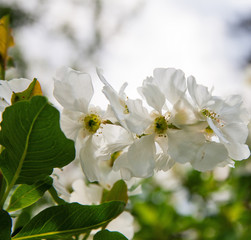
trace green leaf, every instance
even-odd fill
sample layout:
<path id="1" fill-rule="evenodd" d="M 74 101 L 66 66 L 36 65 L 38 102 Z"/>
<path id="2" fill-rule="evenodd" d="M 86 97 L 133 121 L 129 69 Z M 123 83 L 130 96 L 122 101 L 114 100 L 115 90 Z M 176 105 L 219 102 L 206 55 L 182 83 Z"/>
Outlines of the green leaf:
<path id="1" fill-rule="evenodd" d="M 94 235 L 94 239 L 92 240 L 128 240 L 124 235 L 118 232 L 111 232 L 107 230 L 104 230 L 100 231 Z"/>
<path id="2" fill-rule="evenodd" d="M 12 231 L 12 236 L 16 235 L 23 227 L 25 225 L 30 221 L 32 212 L 32 208 L 26 208 L 22 210 L 16 218 L 15 220 L 15 224 Z"/>
<path id="3" fill-rule="evenodd" d="M 122 180 L 120 180 L 115 183 L 110 191 L 105 190 L 103 191 L 102 200 L 101 202 L 116 201 L 122 201 L 126 203 L 127 203 L 128 199 L 128 194 L 127 187 L 126 183 Z"/>
<path id="4" fill-rule="evenodd" d="M 38 181 L 44 179 L 53 172 L 53 168 L 58 167 L 60 168 L 70 163 L 75 157 L 75 153 L 74 142 L 66 138 L 60 128 L 59 121 L 59 111 L 50 105 L 45 97 L 39 96 L 34 96 L 31 100 L 18 102 L 11 106 L 6 108 L 3 114 L 3 119 L 1 123 L 0 139 L 0 143 L 4 148 L 0 156 L 0 169 L 6 180 L 8 188 L 0 202 L 0 207 L 3 205 L 12 187 L 16 184 L 33 184 Z"/>
<path id="5" fill-rule="evenodd" d="M 39 181 L 32 185 L 30 185 L 24 184 L 17 187 L 11 197 L 9 206 L 8 207 L 7 211 L 10 212 L 27 207 L 38 201 L 51 186 L 52 184 L 52 178 L 49 178 L 43 181 Z"/>
<path id="6" fill-rule="evenodd" d="M 0 144 L 4 146 L 5 148 L 0 156 L 0 168 L 9 185 L 20 184 L 31 184 L 43 179 L 52 173 L 54 167 L 59 167 L 60 168 L 70 163 L 75 157 L 75 153 L 74 142 L 66 138 L 60 128 L 59 121 L 59 111 L 50 105 L 45 97 L 39 96 L 35 96 L 29 101 L 22 101 L 6 108 L 3 114 L 3 120 L 1 124 L 0 139 Z"/>
<path id="7" fill-rule="evenodd" d="M 46 209 L 41 212 L 30 221 L 17 235 L 12 238 L 13 240 L 34 239 L 42 239 L 47 238 L 51 239 L 68 238 L 71 236 L 83 233 L 89 230 L 98 228 L 106 224 L 116 217 L 123 211 L 125 204 L 122 202 L 116 201 L 112 201 L 114 202 L 104 203 L 100 205 L 93 205 L 89 206 L 81 205 L 77 203 L 71 203 L 63 205 L 51 207 Z"/>
<path id="8" fill-rule="evenodd" d="M 3 240 L 10 240 L 11 238 L 11 233 L 12 221 L 9 215 L 6 211 L 2 210 L 0 210 L 0 239 Z"/>

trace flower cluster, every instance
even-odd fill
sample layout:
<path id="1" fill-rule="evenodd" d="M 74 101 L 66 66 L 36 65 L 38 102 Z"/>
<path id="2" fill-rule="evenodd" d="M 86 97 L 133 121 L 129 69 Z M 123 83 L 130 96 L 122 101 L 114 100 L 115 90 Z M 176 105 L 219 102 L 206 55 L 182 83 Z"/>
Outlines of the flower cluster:
<path id="1" fill-rule="evenodd" d="M 245 143 L 248 133 L 247 125 L 249 121 L 249 115 L 243 105 L 241 97 L 237 95 L 233 95 L 224 99 L 214 95 L 204 86 L 198 84 L 193 76 L 186 78 L 183 71 L 171 68 L 158 68 L 154 70 L 152 77 L 147 77 L 138 89 L 141 99 L 131 99 L 126 96 L 125 91 L 127 83 L 123 84 L 119 92 L 115 91 L 104 77 L 101 70 L 97 69 L 98 76 L 104 85 L 103 92 L 110 103 L 105 111 L 96 106 L 90 104 L 94 91 L 90 74 L 79 72 L 69 68 L 62 68 L 55 77 L 54 96 L 63 107 L 61 118 L 61 127 L 68 138 L 74 139 L 77 154 L 84 172 L 89 181 L 98 181 L 105 184 L 111 185 L 117 180 L 121 178 L 128 180 L 133 177 L 142 178 L 150 177 L 156 171 L 160 170 L 167 171 L 176 163 L 190 163 L 194 169 L 201 171 L 211 170 L 217 166 L 234 165 L 234 160 L 241 160 L 249 157 L 250 151 Z"/>

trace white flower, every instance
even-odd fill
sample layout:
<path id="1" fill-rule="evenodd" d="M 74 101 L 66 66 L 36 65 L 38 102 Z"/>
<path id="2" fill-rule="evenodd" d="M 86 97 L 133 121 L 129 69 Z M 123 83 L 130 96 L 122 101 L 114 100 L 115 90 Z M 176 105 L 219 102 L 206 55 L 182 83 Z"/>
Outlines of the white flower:
<path id="1" fill-rule="evenodd" d="M 209 130 L 211 129 L 218 138 L 219 142 L 224 144 L 228 151 L 229 157 L 235 160 L 240 160 L 248 158 L 250 154 L 248 147 L 245 143 L 248 135 L 248 130 L 247 125 L 249 121 L 249 115 L 247 111 L 244 107 L 241 97 L 237 95 L 230 96 L 224 100 L 214 96 L 210 96 L 210 94 L 203 90 L 203 86 L 197 84 L 194 78 L 190 77 L 188 80 L 188 89 L 191 96 L 195 103 L 197 102 L 197 106 L 198 110 L 204 117 L 207 121 Z M 207 97 L 203 99 L 202 97 L 198 97 L 202 95 Z"/>
<path id="2" fill-rule="evenodd" d="M 53 177 L 53 184 L 59 195 L 62 198 L 66 201 L 69 201 L 72 187 L 72 183 L 83 176 L 83 172 L 82 172 L 81 168 L 77 162 L 72 162 L 72 163 L 66 166 L 61 169 L 57 168 L 54 168 L 53 173 L 51 176 Z"/>
<path id="3" fill-rule="evenodd" d="M 103 112 L 97 107 L 90 106 L 90 102 L 94 92 L 92 82 L 90 76 L 86 73 L 82 73 L 69 68 L 63 68 L 55 78 L 54 96 L 64 108 L 61 117 L 61 127 L 67 137 L 74 140 L 77 153 L 76 155 L 80 158 L 82 168 L 89 181 L 98 181 L 102 184 L 107 185 L 113 184 L 116 180 L 121 179 L 120 174 L 112 171 L 112 167 L 113 163 L 110 162 L 111 157 L 131 143 L 131 136 L 129 132 L 120 126 L 113 123 L 112 121 L 117 121 L 112 114 L 110 116 L 111 111 Z"/>
<path id="4" fill-rule="evenodd" d="M 154 110 L 150 114 L 143 105 L 141 100 L 137 100 L 125 99 L 123 105 L 117 106 L 115 95 L 119 98 L 119 94 L 115 92 L 109 84 L 103 80 L 105 84 L 103 91 L 107 97 L 116 115 L 120 116 L 119 119 L 124 121 L 120 123 L 125 126 L 139 138 L 123 152 L 114 163 L 114 169 L 121 171 L 123 178 L 128 179 L 133 176 L 145 178 L 151 176 L 155 170 L 167 170 L 173 166 L 174 162 L 170 157 L 168 153 L 168 132 L 185 124 L 194 122 L 195 117 L 188 102 L 182 98 L 186 90 L 186 82 L 184 77 L 184 73 L 180 70 L 170 69 L 154 69 L 154 78 L 148 78 L 144 81 L 142 86 L 139 91 L 146 101 Z M 169 111 L 166 105 L 167 99 L 169 104 L 174 104 L 172 111 Z M 126 106 L 127 113 L 121 114 L 121 107 Z M 157 144 L 157 152 L 156 149 L 156 142 Z"/>
<path id="5" fill-rule="evenodd" d="M 109 188 L 115 182 L 121 178 L 120 173 L 113 171 L 114 162 L 120 154 L 123 149 L 132 143 L 133 139 L 131 134 L 126 130 L 120 126 L 109 124 L 102 129 L 102 135 L 94 135 L 88 138 L 82 146 L 80 153 L 81 164 L 84 172 L 89 181 L 98 181 L 102 185 Z"/>
<path id="6" fill-rule="evenodd" d="M 53 93 L 58 102 L 64 107 L 61 118 L 61 126 L 67 137 L 72 139 L 76 141 L 77 138 L 82 139 L 90 135 L 95 134 L 100 127 L 102 120 L 101 116 L 102 112 L 99 108 L 91 108 L 89 105 L 94 93 L 91 77 L 86 73 L 82 73 L 69 68 L 62 68 L 57 74 L 54 80 L 54 91 Z"/>
<path id="7" fill-rule="evenodd" d="M 211 170 L 217 166 L 223 166 L 227 164 L 233 165 L 234 162 L 230 159 L 239 160 L 247 158 L 250 154 L 248 147 L 245 143 L 248 133 L 247 125 L 248 121 L 248 115 L 246 110 L 244 109 L 241 98 L 238 96 L 231 96 L 224 100 L 212 95 L 207 88 L 196 83 L 194 77 L 188 77 L 188 90 L 194 105 L 194 112 L 198 119 L 198 123 L 189 127 L 184 131 L 171 134 L 169 138 L 170 155 L 181 163 L 190 162 L 195 169 L 202 171 Z M 179 146 L 179 151 L 175 150 L 174 146 Z M 178 135 L 181 138 L 177 138 Z"/>

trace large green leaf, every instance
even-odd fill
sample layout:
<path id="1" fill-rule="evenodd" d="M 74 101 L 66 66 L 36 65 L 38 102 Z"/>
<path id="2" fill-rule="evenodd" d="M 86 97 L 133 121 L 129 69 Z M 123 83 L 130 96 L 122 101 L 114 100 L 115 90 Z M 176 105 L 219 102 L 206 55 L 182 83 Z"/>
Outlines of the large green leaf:
<path id="1" fill-rule="evenodd" d="M 125 205 L 124 202 L 114 201 L 112 202 L 104 203 L 100 205 L 93 205 L 89 206 L 81 205 L 77 203 L 70 203 L 63 205 L 56 206 L 45 209 L 36 216 L 15 236 L 11 239 L 19 240 L 28 239 L 42 239 L 47 238 L 51 239 L 68 238 L 73 235 L 83 233 L 89 230 L 98 228 L 105 225 L 120 214 L 123 210 Z"/>
<path id="2" fill-rule="evenodd" d="M 38 201 L 51 186 L 52 184 L 52 178 L 49 178 L 43 181 L 39 181 L 32 185 L 23 184 L 17 187 L 11 197 L 9 205 L 7 211 L 10 212 L 27 207 Z"/>
<path id="3" fill-rule="evenodd" d="M 19 183 L 32 184 L 39 180 L 43 180 L 44 178 L 52 173 L 54 167 L 62 167 L 68 164 L 74 159 L 75 155 L 74 142 L 66 138 L 60 128 L 59 121 L 59 111 L 50 105 L 45 97 L 39 96 L 34 96 L 31 100 L 18 102 L 11 106 L 6 108 L 3 114 L 3 120 L 1 124 L 0 139 L 0 144 L 5 147 L 0 157 L 0 168 L 9 185 L 13 185 Z"/>
<path id="4" fill-rule="evenodd" d="M 95 234 L 94 239 L 92 240 L 128 240 L 124 235 L 118 232 L 111 232 L 107 230 L 102 230 Z"/>
<path id="5" fill-rule="evenodd" d="M 9 215 L 6 211 L 2 210 L 0 210 L 0 239 L 3 240 L 9 240 L 11 239 L 10 235 L 11 237 L 11 231 L 12 223 L 11 219 Z"/>

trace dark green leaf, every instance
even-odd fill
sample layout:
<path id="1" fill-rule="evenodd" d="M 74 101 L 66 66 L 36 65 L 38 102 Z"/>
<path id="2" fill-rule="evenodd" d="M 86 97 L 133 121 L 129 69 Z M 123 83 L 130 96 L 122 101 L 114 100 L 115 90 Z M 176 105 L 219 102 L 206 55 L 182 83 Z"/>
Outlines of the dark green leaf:
<path id="1" fill-rule="evenodd" d="M 23 227 L 25 225 L 30 221 L 32 212 L 32 208 L 26 208 L 22 210 L 20 214 L 19 214 L 15 220 L 15 224 L 13 229 L 12 232 L 12 236 L 16 235 Z"/>
<path id="2" fill-rule="evenodd" d="M 118 232 L 111 232 L 107 230 L 102 230 L 95 234 L 94 239 L 92 240 L 128 240 L 124 235 Z"/>
<path id="3" fill-rule="evenodd" d="M 31 205 L 40 199 L 47 190 L 51 187 L 52 184 L 52 180 L 53 179 L 49 178 L 43 181 L 39 181 L 32 185 L 23 184 L 23 185 L 18 186 L 12 195 L 10 201 L 7 211 L 10 212 L 27 207 Z"/>
<path id="4" fill-rule="evenodd" d="M 3 240 L 9 240 L 11 239 L 10 235 L 11 237 L 11 231 L 12 223 L 11 219 L 9 215 L 6 211 L 2 210 L 0 210 L 0 239 Z"/>
<path id="5" fill-rule="evenodd" d="M 32 184 L 39 180 L 42 180 L 49 175 L 50 175 L 55 167 L 62 167 L 70 163 L 75 158 L 75 150 L 73 141 L 67 139 L 61 130 L 59 124 L 59 112 L 54 107 L 50 105 L 45 97 L 39 96 L 35 96 L 29 101 L 22 101 L 6 108 L 3 114 L 3 120 L 1 124 L 0 139 L 0 144 L 5 147 L 0 157 L 0 168 L 9 185 L 25 183 L 26 184 Z"/>
<path id="6" fill-rule="evenodd" d="M 102 202 L 115 201 L 124 201 L 126 204 L 128 200 L 127 187 L 126 183 L 122 180 L 120 180 L 115 183 L 110 191 L 104 190 L 101 203 Z"/>
<path id="7" fill-rule="evenodd" d="M 123 210 L 125 205 L 123 202 L 113 201 L 114 202 L 104 203 L 100 205 L 85 206 L 77 203 L 71 203 L 63 205 L 48 208 L 41 212 L 30 221 L 17 235 L 13 237 L 13 240 L 30 239 L 40 239 L 47 238 L 51 239 L 68 238 L 73 235 L 83 233 L 91 229 L 95 229 L 105 225 L 113 219 L 117 217 Z"/>

